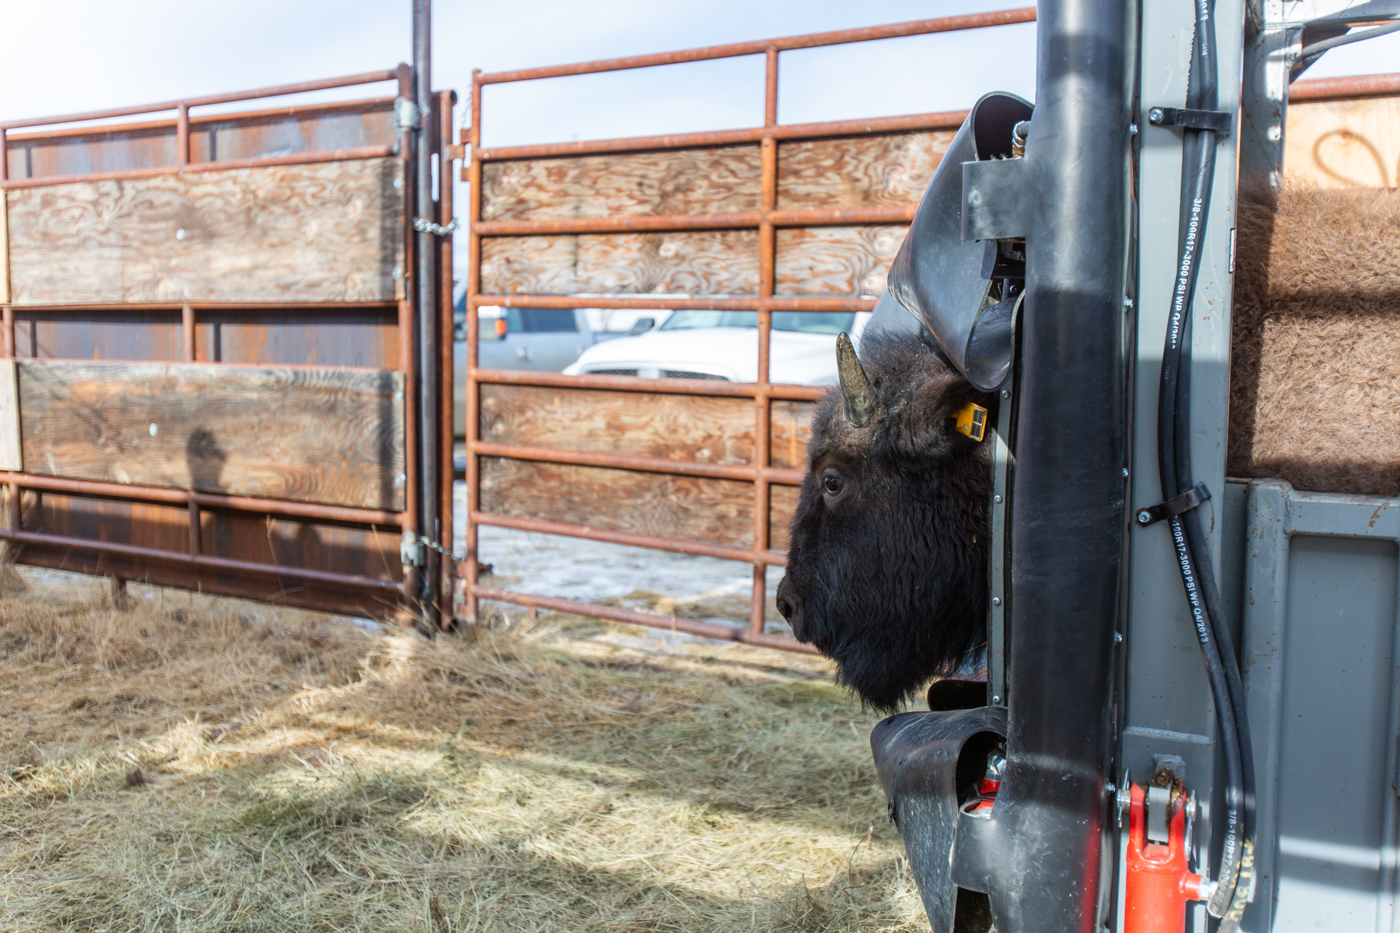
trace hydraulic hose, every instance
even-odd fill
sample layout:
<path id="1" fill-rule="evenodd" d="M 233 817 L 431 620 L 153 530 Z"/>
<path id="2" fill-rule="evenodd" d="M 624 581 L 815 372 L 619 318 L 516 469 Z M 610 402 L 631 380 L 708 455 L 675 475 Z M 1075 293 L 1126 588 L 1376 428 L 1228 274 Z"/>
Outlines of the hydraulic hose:
<path id="1" fill-rule="evenodd" d="M 1197 513 L 1188 511 L 1170 519 L 1172 539 L 1212 691 L 1226 767 L 1225 828 L 1215 890 L 1207 905 L 1211 915 L 1224 918 L 1219 930 L 1230 933 L 1237 929 L 1252 887 L 1254 816 L 1254 773 L 1244 696 L 1236 654 L 1226 626 L 1218 588 L 1209 562 L 1197 559 L 1209 552 Z M 1183 187 L 1179 260 L 1163 355 L 1158 412 L 1158 459 L 1164 499 L 1172 499 L 1193 484 L 1190 447 L 1192 302 L 1199 270 L 1200 243 L 1208 216 L 1214 173 L 1216 135 L 1212 130 L 1186 134 L 1183 149 Z M 1214 111 L 1218 106 L 1216 53 L 1210 0 L 1196 0 L 1196 31 L 1187 106 Z"/>

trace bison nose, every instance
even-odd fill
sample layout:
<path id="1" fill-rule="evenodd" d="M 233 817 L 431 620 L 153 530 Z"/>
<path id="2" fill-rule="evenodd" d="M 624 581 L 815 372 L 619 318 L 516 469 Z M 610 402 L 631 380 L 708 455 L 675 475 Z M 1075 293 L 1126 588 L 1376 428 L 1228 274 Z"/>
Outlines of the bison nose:
<path id="1" fill-rule="evenodd" d="M 790 585 L 790 577 L 785 575 L 778 585 L 776 597 L 776 608 L 790 624 L 794 623 L 794 619 L 797 615 L 798 607 L 798 601 Z"/>

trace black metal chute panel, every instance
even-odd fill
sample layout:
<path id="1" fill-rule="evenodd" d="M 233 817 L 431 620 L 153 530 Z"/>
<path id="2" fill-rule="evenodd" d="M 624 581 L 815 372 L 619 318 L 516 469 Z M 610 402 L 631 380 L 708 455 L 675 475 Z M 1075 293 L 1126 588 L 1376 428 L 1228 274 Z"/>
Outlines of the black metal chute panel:
<path id="1" fill-rule="evenodd" d="M 889 275 L 890 293 L 929 328 L 950 360 L 978 388 L 988 392 L 1001 384 L 1010 368 L 1013 347 L 1012 330 L 1020 296 L 998 293 L 998 274 L 1005 275 L 1010 249 L 994 240 L 964 240 L 963 193 L 963 163 L 1011 158 L 1013 127 L 1031 118 L 1032 104 L 1014 95 L 998 92 L 984 95 L 973 107 L 943 157 L 917 211 L 909 233 L 895 259 Z"/>

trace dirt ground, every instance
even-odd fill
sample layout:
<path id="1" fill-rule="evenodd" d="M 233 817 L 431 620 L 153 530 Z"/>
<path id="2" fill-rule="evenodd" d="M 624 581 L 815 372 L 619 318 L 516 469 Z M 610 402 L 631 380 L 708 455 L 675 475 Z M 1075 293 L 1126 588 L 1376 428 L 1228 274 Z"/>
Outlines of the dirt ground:
<path id="1" fill-rule="evenodd" d="M 131 585 L 127 608 L 116 607 L 99 580 L 0 568 L 0 908 L 0 929 L 8 931 L 422 931 L 908 931 L 929 929 L 870 762 L 867 737 L 875 719 L 832 683 L 826 662 L 803 656 L 690 639 L 681 644 L 577 619 L 498 620 L 497 631 L 435 640 L 333 617 Z"/>

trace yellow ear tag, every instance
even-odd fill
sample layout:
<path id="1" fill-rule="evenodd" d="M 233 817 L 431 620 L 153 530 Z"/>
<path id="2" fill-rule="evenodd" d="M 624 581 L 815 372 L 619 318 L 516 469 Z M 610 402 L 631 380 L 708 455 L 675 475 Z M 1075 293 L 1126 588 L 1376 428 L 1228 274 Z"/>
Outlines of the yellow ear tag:
<path id="1" fill-rule="evenodd" d="M 957 430 L 975 441 L 980 442 L 984 439 L 987 419 L 988 409 L 975 403 L 970 403 L 956 414 L 955 421 Z"/>

